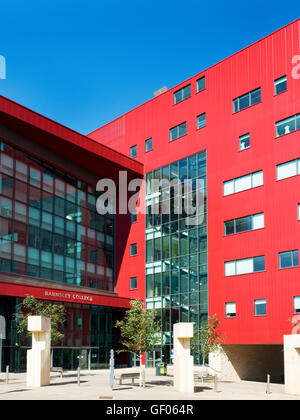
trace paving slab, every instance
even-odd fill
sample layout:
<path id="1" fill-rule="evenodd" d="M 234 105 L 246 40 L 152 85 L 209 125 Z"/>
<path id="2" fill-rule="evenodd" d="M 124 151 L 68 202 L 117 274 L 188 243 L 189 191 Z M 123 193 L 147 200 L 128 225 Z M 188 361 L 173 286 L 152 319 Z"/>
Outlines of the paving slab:
<path id="1" fill-rule="evenodd" d="M 146 401 L 205 400 L 300 400 L 300 396 L 284 394 L 284 384 L 270 383 L 270 394 L 266 394 L 266 383 L 245 381 L 217 381 L 217 390 L 213 382 L 199 381 L 195 382 L 195 393 L 181 393 L 173 390 L 173 376 L 156 376 L 155 368 L 146 368 L 146 384 L 145 388 L 139 386 L 139 382 L 137 379 L 133 385 L 130 379 L 124 380 L 121 386 L 118 380 L 121 372 L 138 372 L 139 368 L 130 368 L 128 369 L 115 369 L 114 388 L 110 388 L 109 383 L 110 377 L 108 369 L 103 370 L 81 371 L 80 378 L 80 386 L 77 382 L 77 371 L 64 372 L 62 379 L 58 373 L 51 373 L 51 380 L 50 385 L 37 388 L 27 387 L 26 382 L 26 373 L 9 373 L 9 384 L 5 383 L 5 373 L 0 374 L 0 400 L 91 400 L 114 401 Z"/>

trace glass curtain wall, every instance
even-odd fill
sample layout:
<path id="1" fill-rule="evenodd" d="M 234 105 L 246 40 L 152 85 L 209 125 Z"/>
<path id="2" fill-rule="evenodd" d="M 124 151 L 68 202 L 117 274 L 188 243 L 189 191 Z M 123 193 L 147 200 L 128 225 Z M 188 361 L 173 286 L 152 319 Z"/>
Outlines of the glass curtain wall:
<path id="1" fill-rule="evenodd" d="M 164 361 L 171 363 L 171 350 L 173 346 L 173 324 L 177 322 L 193 322 L 196 331 L 202 323 L 207 323 L 208 309 L 207 260 L 207 208 L 206 169 L 206 150 L 147 173 L 146 180 L 146 309 L 156 309 L 157 317 L 161 324 L 162 333 L 160 350 Z M 188 215 L 184 207 L 185 191 L 180 189 L 172 188 L 170 184 L 153 193 L 151 183 L 155 179 L 159 181 L 163 179 L 180 181 L 189 180 L 192 186 L 191 197 L 191 203 L 195 204 L 197 193 L 203 196 L 203 204 L 197 224 L 189 224 Z M 183 211 L 176 211 L 176 203 L 182 203 Z M 153 211 L 153 202 L 157 204 L 159 211 Z M 195 354 L 195 363 L 200 363 L 199 356 Z"/>
<path id="2" fill-rule="evenodd" d="M 94 187 L 20 151 L 0 141 L 0 271 L 11 272 L 58 282 L 110 291 L 114 291 L 114 227 L 115 223 L 113 215 L 99 215 L 96 211 L 96 192 Z"/>

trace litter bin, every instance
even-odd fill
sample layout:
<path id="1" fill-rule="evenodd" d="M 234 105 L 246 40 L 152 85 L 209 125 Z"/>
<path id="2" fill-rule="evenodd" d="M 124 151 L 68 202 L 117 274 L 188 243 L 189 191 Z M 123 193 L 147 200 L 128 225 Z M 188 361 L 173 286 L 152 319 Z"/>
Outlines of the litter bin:
<path id="1" fill-rule="evenodd" d="M 166 363 L 157 363 L 156 366 L 156 376 L 161 376 L 166 375 L 166 370 L 167 366 Z"/>

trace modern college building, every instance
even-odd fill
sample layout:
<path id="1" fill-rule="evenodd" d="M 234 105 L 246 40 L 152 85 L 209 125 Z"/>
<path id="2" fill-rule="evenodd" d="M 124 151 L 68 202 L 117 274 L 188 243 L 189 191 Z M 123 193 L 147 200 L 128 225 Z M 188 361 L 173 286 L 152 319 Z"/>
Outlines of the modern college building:
<path id="1" fill-rule="evenodd" d="M 300 19 L 168 90 L 163 89 L 150 100 L 86 136 L 77 133 L 2 97 L 0 101 L 1 173 L 0 312 L 7 320 L 7 338 L 4 342 L 3 365 L 8 364 L 16 370 L 24 369 L 27 344 L 18 341 L 12 317 L 21 298 L 29 294 L 41 299 L 64 303 L 67 311 L 64 341 L 52 349 L 53 365 L 63 365 L 66 369 L 77 368 L 79 357 L 83 367 L 96 368 L 107 366 L 109 349 L 117 346 L 118 334 L 113 325 L 129 306 L 130 298 L 143 298 L 147 308 L 155 308 L 162 328 L 161 345 L 145 358 L 149 367 L 162 357 L 170 363 L 172 347 L 172 325 L 177 322 L 193 322 L 196 328 L 207 322 L 207 316 L 217 314 L 224 337 L 223 354 L 211 362 L 231 376 L 247 379 L 265 379 L 267 373 L 280 380 L 283 374 L 283 335 L 292 332 L 291 318 L 300 311 L 299 245 L 300 225 Z M 127 171 L 127 181 L 143 177 L 146 185 L 139 198 L 146 204 L 146 211 L 135 214 L 99 215 L 96 210 L 96 184 L 99 179 L 109 178 L 119 184 L 119 172 Z M 152 180 L 191 180 L 191 202 L 200 194 L 203 200 L 202 213 L 197 224 L 187 224 L 188 213 L 175 211 L 175 202 L 184 201 L 186 192 L 167 186 L 154 193 L 149 187 Z M 124 357 L 118 361 L 119 366 L 138 362 Z M 168 211 L 153 212 L 153 203 Z"/>

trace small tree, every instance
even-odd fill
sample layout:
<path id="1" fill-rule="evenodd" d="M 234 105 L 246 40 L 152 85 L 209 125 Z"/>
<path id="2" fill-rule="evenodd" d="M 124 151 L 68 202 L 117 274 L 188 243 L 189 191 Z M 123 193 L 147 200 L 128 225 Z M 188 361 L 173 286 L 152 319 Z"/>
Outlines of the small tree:
<path id="1" fill-rule="evenodd" d="M 64 335 L 59 330 L 61 326 L 65 319 L 65 307 L 62 305 L 53 304 L 44 302 L 37 299 L 32 296 L 28 295 L 24 299 L 18 306 L 18 313 L 14 314 L 14 317 L 17 323 L 17 332 L 20 334 L 24 333 L 29 336 L 32 334 L 27 330 L 28 317 L 31 316 L 37 316 L 37 315 L 46 317 L 51 318 L 51 344 L 55 344 L 63 339 Z"/>
<path id="2" fill-rule="evenodd" d="M 203 359 L 203 367 L 205 363 L 205 360 L 208 356 L 210 352 L 216 351 L 220 349 L 220 347 L 224 340 L 224 337 L 217 329 L 220 323 L 216 315 L 211 315 L 213 316 L 208 317 L 208 324 L 201 326 L 199 330 L 195 334 L 191 342 L 191 349 L 193 353 L 198 353 L 198 345 L 200 345 L 200 349 L 199 353 L 200 353 Z"/>
<path id="3" fill-rule="evenodd" d="M 117 350 L 117 353 L 127 351 L 133 353 L 139 353 L 141 358 L 142 353 L 150 351 L 160 342 L 160 325 L 155 319 L 156 314 L 154 310 L 145 310 L 143 306 L 143 301 L 139 299 L 130 301 L 131 309 L 127 310 L 123 319 L 116 322 L 115 327 L 120 328 L 122 344 L 128 349 L 126 350 Z"/>

